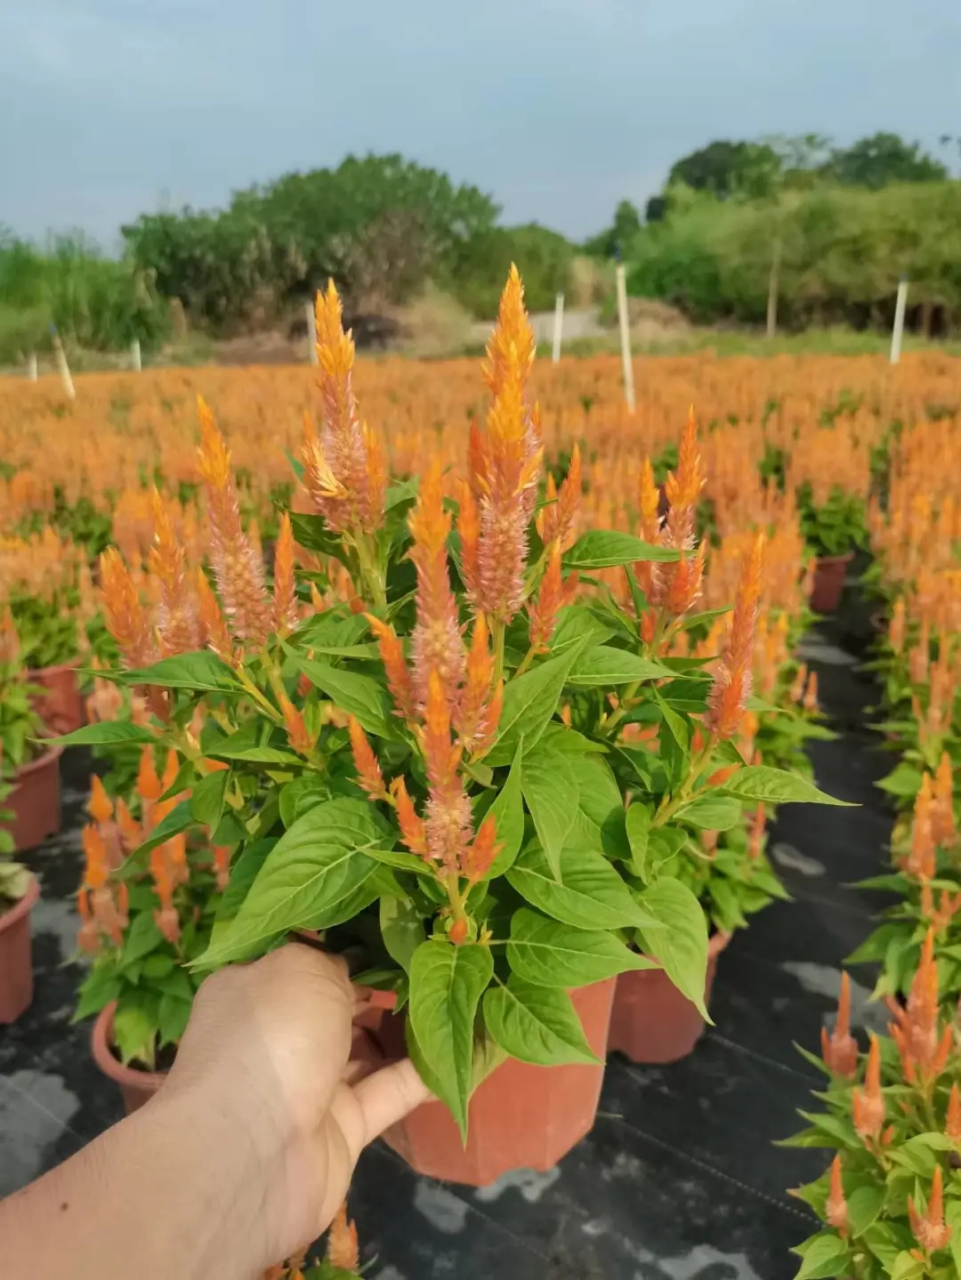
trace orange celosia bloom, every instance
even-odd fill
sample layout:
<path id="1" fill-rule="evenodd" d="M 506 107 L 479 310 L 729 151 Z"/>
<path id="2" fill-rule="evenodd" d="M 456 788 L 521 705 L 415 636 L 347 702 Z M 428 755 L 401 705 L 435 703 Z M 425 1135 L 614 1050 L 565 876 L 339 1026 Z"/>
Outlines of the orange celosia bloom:
<path id="1" fill-rule="evenodd" d="M 954 809 L 952 764 L 950 756 L 946 750 L 942 755 L 934 778 L 931 812 L 932 835 L 935 844 L 942 849 L 952 848 L 956 842 L 956 825 Z"/>
<path id="2" fill-rule="evenodd" d="M 677 470 L 669 473 L 665 485 L 665 495 L 670 507 L 661 532 L 660 543 L 682 552 L 680 561 L 659 565 L 658 603 L 675 616 L 681 616 L 695 603 L 700 594 L 706 548 L 702 545 L 695 558 L 684 554 L 693 548 L 697 502 L 706 480 L 697 444 L 695 411 L 691 405 L 679 446 Z M 650 504 L 650 494 L 641 496 Z"/>
<path id="3" fill-rule="evenodd" d="M 221 892 L 225 891 L 229 883 L 230 875 L 231 849 L 227 847 L 213 845 L 212 850 L 212 856 L 218 890 Z"/>
<path id="4" fill-rule="evenodd" d="M 961 1094 L 957 1082 L 952 1084 L 946 1116 L 945 1127 L 945 1135 L 953 1141 L 961 1143 Z"/>
<path id="5" fill-rule="evenodd" d="M 274 556 L 274 576 L 273 621 L 276 631 L 282 636 L 293 629 L 297 621 L 295 586 L 294 542 L 291 522 L 289 513 L 285 512 L 281 515 Z"/>
<path id="6" fill-rule="evenodd" d="M 142 843 L 143 837 L 141 826 L 133 817 L 127 804 L 122 798 L 118 798 L 116 805 L 116 816 L 121 836 L 122 842 L 127 853 L 131 852 Z"/>
<path id="7" fill-rule="evenodd" d="M 243 531 L 238 501 L 232 477 L 230 453 L 205 401 L 198 396 L 198 413 L 202 442 L 198 455 L 200 472 L 206 487 L 210 528 L 210 559 L 226 615 L 235 634 L 241 639 L 260 645 L 266 640 L 271 628 L 271 609 L 266 595 L 262 560 Z"/>
<path id="8" fill-rule="evenodd" d="M 880 1135 L 885 1122 L 885 1104 L 880 1082 L 880 1047 L 877 1037 L 872 1034 L 863 1090 L 855 1087 L 852 1095 L 853 1121 L 855 1130 L 866 1144 Z"/>
<path id="9" fill-rule="evenodd" d="M 99 889 L 106 885 L 108 874 L 107 855 L 102 836 L 95 825 L 87 824 L 82 828 L 81 841 L 86 860 L 84 882 L 89 889 Z"/>
<path id="10" fill-rule="evenodd" d="M 153 488 L 151 495 L 154 524 L 154 543 L 151 549 L 149 563 L 160 584 L 160 605 L 157 628 L 161 644 L 161 651 L 165 656 L 194 651 L 201 646 L 202 640 L 196 602 L 190 590 L 185 551 L 177 539 L 169 512 L 158 490 Z"/>
<path id="11" fill-rule="evenodd" d="M 748 856 L 751 861 L 755 861 L 760 858 L 763 848 L 763 844 L 766 828 L 766 810 L 763 802 L 759 802 L 751 823 L 749 835 Z"/>
<path id="12" fill-rule="evenodd" d="M 501 847 L 496 840 L 496 824 L 494 815 L 489 814 L 483 820 L 465 859 L 464 872 L 471 883 L 477 883 L 487 875 Z"/>
<path id="13" fill-rule="evenodd" d="M 403 776 L 399 776 L 391 782 L 390 792 L 395 808 L 403 842 L 411 853 L 424 857 L 428 856 L 425 826 L 421 818 L 417 815 L 413 802 L 408 794 Z"/>
<path id="14" fill-rule="evenodd" d="M 416 702 L 421 709 L 426 705 L 429 679 L 433 671 L 439 676 L 446 697 L 452 705 L 465 673 L 465 655 L 459 627 L 457 606 L 450 583 L 447 555 L 447 539 L 451 529 L 451 516 L 444 508 L 443 478 L 439 460 L 435 460 L 421 482 L 417 502 L 407 524 L 414 541 L 409 555 L 417 570 L 417 617 L 411 643 L 413 685 Z"/>
<path id="15" fill-rule="evenodd" d="M 134 669 L 150 664 L 156 656 L 149 629 L 139 596 L 125 564 L 116 548 L 110 546 L 100 556 L 101 597 L 107 629 L 116 641 L 126 662 Z"/>
<path id="16" fill-rule="evenodd" d="M 428 855 L 450 871 L 457 871 L 462 865 L 472 827 L 471 806 L 458 771 L 463 748 L 452 742 L 450 712 L 439 675 L 434 671 L 429 678 L 428 698 L 424 716 L 423 747 L 429 787 L 425 826 Z"/>
<path id="17" fill-rule="evenodd" d="M 278 695 L 281 711 L 283 715 L 289 744 L 295 752 L 308 756 L 315 746 L 316 738 L 308 732 L 302 713 L 291 701 L 284 691 Z"/>
<path id="18" fill-rule="evenodd" d="M 467 659 L 464 685 L 459 695 L 453 718 L 459 741 L 466 751 L 478 758 L 488 751 L 496 736 L 501 710 L 502 686 L 494 687 L 494 661 L 489 644 L 489 636 L 484 614 L 478 613 L 475 619 L 471 646 Z"/>
<path id="19" fill-rule="evenodd" d="M 553 542 L 536 601 L 528 604 L 530 647 L 536 652 L 546 652 L 560 609 L 570 602 L 577 585 L 577 575 L 572 573 L 565 583 L 561 568 L 561 550 L 559 542 Z"/>
<path id="20" fill-rule="evenodd" d="M 91 793 L 86 807 L 88 812 L 96 823 L 107 823 L 113 818 L 114 808 L 99 776 L 91 775 Z"/>
<path id="21" fill-rule="evenodd" d="M 82 922 L 78 934 L 78 946 L 85 954 L 96 955 L 100 949 L 100 932 L 96 922 L 92 916 L 88 893 L 84 888 L 80 888 L 77 893 L 77 908 Z"/>
<path id="22" fill-rule="evenodd" d="M 203 569 L 198 566 L 195 575 L 200 622 L 206 637 L 206 644 L 213 652 L 226 661 L 232 661 L 232 643 L 223 612 Z"/>
<path id="23" fill-rule="evenodd" d="M 408 721 L 413 719 L 415 712 L 413 691 L 410 674 L 403 653 L 401 642 L 391 626 L 372 614 L 365 614 L 365 618 L 377 639 L 381 658 L 384 665 L 388 686 L 398 714 Z"/>
<path id="24" fill-rule="evenodd" d="M 661 494 L 655 482 L 653 467 L 649 457 L 645 457 L 641 467 L 638 486 L 639 536 L 651 545 L 659 545 L 661 540 L 662 523 L 659 513 Z M 642 621 L 642 639 L 649 643 L 653 635 L 655 622 L 653 611 L 659 607 L 663 598 L 663 577 L 660 564 L 653 561 L 641 561 L 634 565 L 634 573 L 640 589 L 644 592 L 648 606 L 648 611 Z"/>
<path id="25" fill-rule="evenodd" d="M 952 1228 L 945 1224 L 943 1210 L 943 1192 L 942 1171 L 940 1165 L 936 1165 L 926 1209 L 924 1213 L 919 1215 L 912 1196 L 908 1196 L 907 1207 L 912 1234 L 925 1254 L 931 1254 L 947 1247 L 952 1235 Z"/>
<path id="26" fill-rule="evenodd" d="M 890 1033 L 898 1048 L 905 1079 L 910 1084 L 917 1082 L 925 1084 L 938 1077 L 943 1070 L 953 1041 L 952 1027 L 949 1022 L 939 1033 L 938 975 L 934 952 L 935 933 L 933 928 L 929 928 L 925 937 L 918 968 L 913 978 L 906 1007 L 889 1000 L 889 1006 L 896 1020 L 888 1026 Z"/>
<path id="27" fill-rule="evenodd" d="M 347 1272 L 356 1272 L 359 1265 L 358 1237 L 355 1223 L 347 1219 L 347 1206 L 345 1201 L 339 1208 L 329 1229 L 327 1252 L 327 1261 L 334 1267 Z"/>
<path id="28" fill-rule="evenodd" d="M 818 676 L 816 671 L 812 671 L 809 676 L 802 705 L 805 711 L 814 714 L 819 711 L 818 694 Z"/>
<path id="29" fill-rule="evenodd" d="M 856 1042 L 850 1033 L 850 980 L 847 971 L 842 971 L 841 984 L 836 1021 L 830 1037 L 825 1027 L 821 1031 L 822 1058 L 833 1074 L 852 1080 L 857 1073 L 858 1049 Z"/>
<path id="30" fill-rule="evenodd" d="M 143 801 L 157 801 L 164 790 L 161 781 L 156 771 L 153 748 L 147 744 L 142 749 L 137 782 L 137 792 Z"/>
<path id="31" fill-rule="evenodd" d="M 846 1238 L 848 1231 L 848 1211 L 843 1189 L 841 1159 L 837 1154 L 832 1162 L 830 1173 L 830 1189 L 825 1205 L 825 1217 L 828 1225 L 838 1231 L 842 1238 Z"/>
<path id="32" fill-rule="evenodd" d="M 936 872 L 936 861 L 931 814 L 933 797 L 931 775 L 925 771 L 922 778 L 922 783 L 915 801 L 912 821 L 910 850 L 903 868 L 906 874 L 923 882 L 932 879 Z"/>
<path id="33" fill-rule="evenodd" d="M 735 734 L 750 693 L 755 623 L 761 586 L 764 539 L 759 533 L 755 538 L 751 552 L 745 559 L 736 598 L 732 621 L 724 652 L 718 665 L 710 693 L 704 723 L 715 740 L 727 738 Z"/>
<path id="34" fill-rule="evenodd" d="M 539 514 L 537 524 L 538 531 L 545 548 L 556 542 L 562 552 L 568 549 L 576 537 L 577 518 L 582 494 L 581 456 L 579 446 L 575 443 L 572 451 L 569 469 L 558 494 L 552 474 L 548 474 L 545 497 L 548 503 Z"/>
<path id="35" fill-rule="evenodd" d="M 366 735 L 358 720 L 352 714 L 348 720 L 348 727 L 353 756 L 358 777 L 358 783 L 371 799 L 378 800 L 386 799 L 388 795 L 380 767 Z"/>
<path id="36" fill-rule="evenodd" d="M 331 279 L 326 292 L 318 291 L 315 300 L 316 346 L 324 424 L 319 438 L 307 420 L 302 455 L 305 483 L 314 505 L 335 531 L 356 530 L 370 535 L 383 522 L 386 470 L 379 439 L 360 421 L 353 385 L 354 345 L 351 334 L 343 331 L 341 300 Z"/>

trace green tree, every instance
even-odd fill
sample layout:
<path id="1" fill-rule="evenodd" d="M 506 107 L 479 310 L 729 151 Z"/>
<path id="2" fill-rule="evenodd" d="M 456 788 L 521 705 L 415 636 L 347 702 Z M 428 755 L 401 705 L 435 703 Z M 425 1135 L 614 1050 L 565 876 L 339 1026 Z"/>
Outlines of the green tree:
<path id="1" fill-rule="evenodd" d="M 718 140 L 687 155 L 673 165 L 668 176 L 668 189 L 679 182 L 698 191 L 709 191 L 721 200 L 737 194 L 752 196 L 764 195 L 775 182 L 782 168 L 781 159 L 776 150 L 766 143 Z"/>
<path id="2" fill-rule="evenodd" d="M 949 176 L 945 166 L 922 150 L 918 142 L 908 143 L 896 134 L 888 132 L 879 132 L 854 143 L 850 148 L 834 150 L 827 167 L 828 174 L 843 184 L 878 189 L 897 182 L 929 182 L 942 181 Z"/>

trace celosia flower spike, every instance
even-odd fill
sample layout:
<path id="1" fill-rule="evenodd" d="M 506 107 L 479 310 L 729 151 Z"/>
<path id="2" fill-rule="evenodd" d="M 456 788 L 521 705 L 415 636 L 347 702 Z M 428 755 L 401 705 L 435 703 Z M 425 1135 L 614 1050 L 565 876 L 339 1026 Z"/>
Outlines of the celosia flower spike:
<path id="1" fill-rule="evenodd" d="M 470 651 L 467 659 L 465 681 L 455 709 L 454 724 L 459 741 L 465 750 L 476 756 L 489 748 L 496 733 L 500 712 L 500 690 L 493 689 L 494 661 L 489 642 L 489 635 L 485 617 L 480 612 L 475 619 Z"/>
<path id="2" fill-rule="evenodd" d="M 348 727 L 353 756 L 360 786 L 372 800 L 385 800 L 388 796 L 380 766 L 363 729 L 356 717 L 351 715 L 348 720 Z"/>
<path id="3" fill-rule="evenodd" d="M 214 653 L 229 663 L 233 658 L 231 638 L 219 603 L 202 567 L 198 566 L 195 577 L 199 607 L 200 622 L 205 635 L 205 643 Z"/>
<path id="4" fill-rule="evenodd" d="M 158 490 L 154 488 L 151 495 L 151 501 L 154 525 L 154 541 L 150 553 L 150 567 L 160 583 L 160 605 L 157 628 L 163 655 L 168 656 L 197 650 L 201 643 L 200 625 L 197 613 L 197 605 L 189 586 L 186 554 L 182 545 L 178 542 L 170 514 Z"/>
<path id="5" fill-rule="evenodd" d="M 830 1189 L 825 1205 L 825 1217 L 829 1226 L 838 1231 L 842 1238 L 846 1238 L 848 1231 L 848 1209 L 843 1189 L 841 1159 L 837 1154 L 832 1162 L 830 1173 Z"/>
<path id="6" fill-rule="evenodd" d="M 883 1129 L 885 1117 L 885 1104 L 880 1082 L 880 1047 L 877 1037 L 872 1034 L 863 1090 L 856 1087 L 853 1092 L 853 1121 L 856 1132 L 866 1144 L 877 1138 Z"/>
<path id="7" fill-rule="evenodd" d="M 725 650 L 718 665 L 708 700 L 705 724 L 715 740 L 728 738 L 736 732 L 750 693 L 755 627 L 762 575 L 764 539 L 762 534 L 757 534 L 751 551 L 745 558 Z"/>
<path id="8" fill-rule="evenodd" d="M 946 1116 L 945 1133 L 950 1140 L 957 1143 L 961 1143 L 961 1092 L 957 1082 L 953 1082 L 951 1089 Z"/>
<path id="9" fill-rule="evenodd" d="M 199 468 L 206 487 L 211 538 L 210 557 L 225 613 L 235 634 L 241 639 L 259 645 L 266 640 L 271 628 L 271 611 L 265 590 L 263 565 L 243 530 L 238 501 L 231 475 L 229 451 L 205 401 L 198 396 L 198 414 L 202 440 L 199 452 Z"/>
<path id="10" fill-rule="evenodd" d="M 546 494 L 548 505 L 541 511 L 537 530 L 545 547 L 557 542 L 562 552 L 568 549 L 575 539 L 578 512 L 580 507 L 582 481 L 580 448 L 575 442 L 567 475 L 561 485 L 560 492 L 556 491 L 552 473 L 548 474 Z"/>
<path id="11" fill-rule="evenodd" d="M 98 775 L 91 775 L 91 794 L 86 806 L 88 812 L 95 822 L 102 824 L 110 821 L 113 817 L 114 810 L 112 802 L 107 794 L 102 781 Z"/>
<path id="12" fill-rule="evenodd" d="M 294 539 L 289 513 L 285 512 L 281 515 L 277 540 L 275 545 L 274 564 L 273 625 L 278 634 L 284 635 L 293 629 L 297 621 L 295 582 Z"/>
<path id="13" fill-rule="evenodd" d="M 889 1031 L 898 1048 L 905 1080 L 912 1085 L 918 1081 L 925 1085 L 938 1077 L 943 1070 L 952 1044 L 953 1032 L 949 1022 L 939 1037 L 938 970 L 934 954 L 935 932 L 933 927 L 928 927 L 918 967 L 913 977 L 906 1007 L 889 1002 L 895 1021 L 889 1025 Z"/>
<path id="14" fill-rule="evenodd" d="M 909 1220 L 913 1236 L 925 1254 L 932 1254 L 947 1247 L 952 1235 L 952 1228 L 945 1224 L 943 1210 L 943 1185 L 941 1165 L 935 1165 L 927 1207 L 923 1215 L 918 1213 L 913 1198 L 909 1196 L 907 1202 Z"/>
<path id="15" fill-rule="evenodd" d="M 858 1048 L 856 1042 L 850 1033 L 850 979 L 846 971 L 842 971 L 841 984 L 836 1021 L 831 1034 L 823 1027 L 821 1032 L 822 1054 L 823 1060 L 833 1074 L 852 1080 L 856 1075 L 858 1059 Z"/>
<path id="16" fill-rule="evenodd" d="M 408 794 L 403 776 L 399 776 L 391 782 L 390 793 L 396 812 L 401 834 L 401 839 L 411 853 L 423 857 L 427 856 L 426 832 L 422 819 L 417 815 L 413 802 Z"/>
<path id="17" fill-rule="evenodd" d="M 553 542 L 547 566 L 542 579 L 537 599 L 528 606 L 530 625 L 530 647 L 537 653 L 546 651 L 555 627 L 559 610 L 569 602 L 576 587 L 577 578 L 574 574 L 565 582 L 562 576 L 561 563 L 561 550 L 559 542 Z"/>
<path id="18" fill-rule="evenodd" d="M 355 1223 L 347 1218 L 346 1200 L 339 1208 L 329 1229 L 327 1259 L 331 1266 L 348 1273 L 356 1272 L 359 1265 L 359 1253 L 357 1232 Z"/>
<path id="19" fill-rule="evenodd" d="M 697 444 L 695 409 L 691 405 L 685 428 L 679 445 L 677 470 L 669 473 L 664 487 L 669 506 L 666 524 L 667 544 L 679 550 L 689 549 L 693 546 L 696 506 L 706 479 L 701 464 L 701 459 Z"/>
<path id="20" fill-rule="evenodd" d="M 485 878 L 494 862 L 501 847 L 496 841 L 496 824 L 494 815 L 488 814 L 482 822 L 475 838 L 466 855 L 464 871 L 469 881 L 474 884 Z"/>
<path id="21" fill-rule="evenodd" d="M 427 850 L 431 858 L 443 864 L 448 871 L 457 871 L 462 864 L 471 830 L 471 807 L 458 772 L 462 749 L 451 741 L 450 712 L 439 675 L 433 671 L 430 676 L 423 728 L 423 750 L 429 784 L 426 823 Z"/>
<path id="22" fill-rule="evenodd" d="M 931 774 L 925 772 L 915 801 L 912 820 L 910 850 L 904 866 L 906 874 L 923 883 L 932 879 L 936 871 L 936 861 L 932 817 L 933 795 Z"/>
<path id="23" fill-rule="evenodd" d="M 100 556 L 101 596 L 105 621 L 108 631 L 117 643 L 125 662 L 134 669 L 150 664 L 155 656 L 154 646 L 137 590 L 116 547 L 109 547 Z"/>
<path id="24" fill-rule="evenodd" d="M 417 619 L 411 642 L 413 687 L 416 702 L 419 708 L 426 706 L 430 673 L 437 673 L 449 704 L 454 705 L 465 670 L 465 655 L 459 627 L 457 606 L 450 583 L 447 554 L 447 540 L 451 527 L 451 516 L 444 508 L 443 478 L 440 461 L 435 459 L 421 482 L 416 506 L 407 523 L 414 541 L 409 555 L 417 570 Z"/>
<path id="25" fill-rule="evenodd" d="M 413 720 L 415 714 L 414 697 L 410 674 L 404 656 L 400 640 L 390 625 L 373 615 L 365 614 L 365 618 L 376 637 L 390 692 L 399 715 L 408 721 Z"/>

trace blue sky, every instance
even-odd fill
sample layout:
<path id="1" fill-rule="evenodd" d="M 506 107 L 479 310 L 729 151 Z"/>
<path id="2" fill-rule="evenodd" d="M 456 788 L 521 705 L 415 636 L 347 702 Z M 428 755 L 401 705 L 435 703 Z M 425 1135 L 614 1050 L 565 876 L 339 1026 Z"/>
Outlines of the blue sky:
<path id="1" fill-rule="evenodd" d="M 961 133 L 961 3 L 948 0 L 714 0 L 368 0 L 334 4 L 324 0 L 64 0 L 9 1 L 0 13 L 0 223 L 39 240 L 47 230 L 81 226 L 112 249 L 120 222 L 162 205 L 212 207 L 225 201 L 231 190 L 297 170 L 336 163 L 348 152 L 398 151 L 494 194 L 509 221 L 538 220 L 579 238 L 604 226 L 619 198 L 642 202 L 659 187 L 672 160 L 713 138 L 818 131 L 845 142 L 883 127 L 921 140 L 936 152 L 941 133 Z"/>

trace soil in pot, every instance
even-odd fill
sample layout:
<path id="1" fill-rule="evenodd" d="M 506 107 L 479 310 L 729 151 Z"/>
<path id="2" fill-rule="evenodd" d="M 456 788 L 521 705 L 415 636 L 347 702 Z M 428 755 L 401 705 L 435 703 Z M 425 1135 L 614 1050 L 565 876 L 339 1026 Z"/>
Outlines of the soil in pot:
<path id="1" fill-rule="evenodd" d="M 474 1186 L 487 1186 L 509 1171 L 526 1167 L 546 1173 L 593 1127 L 604 1073 L 603 1065 L 534 1066 L 509 1059 L 497 1068 L 475 1091 L 470 1102 L 467 1148 L 448 1109 L 438 1102 L 424 1104 L 384 1135 L 384 1139 L 414 1170 L 423 1175 Z M 604 1058 L 614 986 L 614 978 L 570 992 L 589 1043 L 600 1059 Z M 369 1033 L 389 1060 L 404 1056 L 403 1015 L 385 1014 L 378 1031 Z"/>
<path id="2" fill-rule="evenodd" d="M 84 719 L 83 703 L 77 681 L 75 664 L 61 664 L 27 672 L 27 678 L 31 683 L 42 686 L 45 692 L 36 699 L 36 710 L 53 735 L 71 733 L 82 726 Z"/>
<path id="3" fill-rule="evenodd" d="M 0 905 L 0 1024 L 12 1023 L 25 1012 L 31 1003 L 33 995 L 33 979 L 31 945 L 30 912 L 40 897 L 40 888 L 36 877 L 31 877 L 27 892 L 16 903 Z"/>
<path id="4" fill-rule="evenodd" d="M 815 570 L 810 600 L 810 606 L 814 612 L 822 614 L 834 613 L 837 609 L 842 596 L 847 568 L 852 558 L 852 552 L 842 556 L 820 557 L 815 561 Z"/>
<path id="5" fill-rule="evenodd" d="M 634 1063 L 670 1063 L 690 1055 L 705 1029 L 705 1023 L 696 1006 L 677 990 L 660 968 L 623 973 L 618 977 L 610 1025 L 609 1050 L 623 1053 Z M 718 957 L 730 940 L 730 934 L 715 933 L 710 940 L 705 988 L 705 1006 L 709 1004 Z"/>
<path id="6" fill-rule="evenodd" d="M 112 1033 L 115 1004 L 111 1003 L 105 1007 L 97 1017 L 91 1032 L 91 1044 L 94 1060 L 101 1071 L 119 1086 L 123 1099 L 126 1114 L 130 1115 L 148 1102 L 162 1085 L 167 1070 L 172 1063 L 174 1054 L 173 1046 L 166 1061 L 158 1064 L 163 1069 L 152 1071 L 130 1065 L 124 1065 L 116 1055 L 112 1046 Z"/>
<path id="7" fill-rule="evenodd" d="M 18 769 L 11 792 L 4 802 L 4 808 L 11 810 L 15 816 L 9 826 L 16 850 L 26 850 L 39 846 L 46 838 L 59 832 L 61 825 L 61 803 L 59 765 L 62 748 L 53 747 L 36 759 Z"/>

